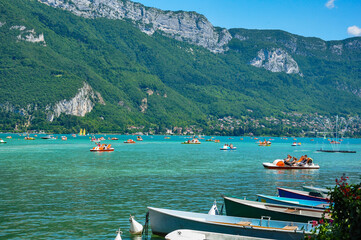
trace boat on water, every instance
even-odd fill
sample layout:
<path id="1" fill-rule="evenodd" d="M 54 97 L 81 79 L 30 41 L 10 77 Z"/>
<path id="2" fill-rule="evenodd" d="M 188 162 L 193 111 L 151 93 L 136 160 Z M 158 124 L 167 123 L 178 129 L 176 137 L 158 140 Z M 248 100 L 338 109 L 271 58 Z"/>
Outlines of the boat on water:
<path id="1" fill-rule="evenodd" d="M 280 197 L 292 198 L 308 200 L 319 201 L 324 202 L 328 202 L 330 201 L 329 196 L 326 195 L 319 192 L 311 192 L 303 191 L 299 190 L 289 189 L 278 187 L 278 193 Z"/>
<path id="2" fill-rule="evenodd" d="M 188 140 L 187 141 L 180 143 L 183 144 L 201 144 L 201 142 L 196 138 L 192 138 L 194 139 Z"/>
<path id="3" fill-rule="evenodd" d="M 234 144 L 226 144 L 219 149 L 221 150 L 236 150 L 237 148 L 232 145 Z"/>
<path id="4" fill-rule="evenodd" d="M 124 142 L 124 143 L 131 144 L 135 144 L 135 141 L 133 139 L 129 139 L 125 141 Z"/>
<path id="5" fill-rule="evenodd" d="M 271 146 L 271 141 L 263 140 L 265 141 L 261 141 L 257 142 L 260 144 L 257 146 Z"/>
<path id="6" fill-rule="evenodd" d="M 114 151 L 114 148 L 111 147 L 111 144 L 107 145 L 108 144 L 100 144 L 98 143 L 96 147 L 94 147 L 91 149 L 89 150 L 92 152 L 110 152 Z"/>
<path id="7" fill-rule="evenodd" d="M 216 140 L 218 139 L 214 140 L 215 143 L 220 143 L 220 140 Z"/>
<path id="8" fill-rule="evenodd" d="M 51 140 L 55 140 L 56 138 L 52 135 L 45 135 L 47 136 L 42 136 L 41 139 Z"/>
<path id="9" fill-rule="evenodd" d="M 34 137 L 30 137 L 28 136 L 23 139 L 28 140 L 35 140 L 35 138 Z"/>
<path id="10" fill-rule="evenodd" d="M 79 136 L 85 136 L 86 134 L 86 130 L 84 129 L 80 129 Z"/>
<path id="11" fill-rule="evenodd" d="M 341 144 L 341 142 L 333 140 L 329 142 L 331 143 L 329 144 Z"/>
<path id="12" fill-rule="evenodd" d="M 137 136 L 137 141 L 143 141 L 143 140 L 141 136 Z"/>
<path id="13" fill-rule="evenodd" d="M 0 143 L 7 143 L 7 142 L 0 138 Z"/>
<path id="14" fill-rule="evenodd" d="M 118 138 L 114 137 L 112 137 L 111 140 L 120 140 Z"/>
<path id="15" fill-rule="evenodd" d="M 166 235 L 165 238 L 167 240 L 269 240 L 271 239 L 261 238 L 250 237 L 244 236 L 228 234 L 204 231 L 200 231 L 185 229 L 180 229 L 172 232 Z"/>
<path id="16" fill-rule="evenodd" d="M 201 231 L 208 231 L 216 233 L 239 235 L 243 236 L 260 238 L 281 239 L 304 239 L 305 234 L 310 234 L 310 232 L 313 228 L 311 223 L 303 223 L 284 221 L 271 220 L 270 218 L 263 217 L 259 219 L 236 217 L 220 215 L 211 215 L 207 214 L 172 210 L 158 208 L 148 207 L 151 228 L 153 233 L 157 235 L 164 236 L 175 230 L 182 229 L 187 229 Z"/>
<path id="17" fill-rule="evenodd" d="M 66 136 L 62 136 L 61 139 L 61 140 L 66 141 L 67 139 L 67 137 Z"/>
<path id="18" fill-rule="evenodd" d="M 171 138 L 167 136 L 165 137 L 163 138 L 165 139 L 169 139 Z"/>
<path id="19" fill-rule="evenodd" d="M 318 165 L 313 163 L 313 162 L 314 161 L 303 164 L 295 164 L 287 165 L 289 164 L 285 163 L 285 160 L 281 159 L 277 159 L 270 163 L 263 163 L 263 166 L 268 169 L 318 169 L 321 167 Z"/>
<path id="20" fill-rule="evenodd" d="M 356 153 L 356 151 L 350 150 L 327 150 L 321 149 L 316 151 L 321 152 L 336 153 Z"/>
<path id="21" fill-rule="evenodd" d="M 269 216 L 273 220 L 289 221 L 300 222 L 317 221 L 321 219 L 324 212 L 324 210 L 318 209 L 314 209 L 298 207 L 287 206 L 278 204 L 267 203 L 256 201 L 243 200 L 241 199 L 223 196 L 224 200 L 226 212 L 227 216 L 233 216 L 253 218 L 260 218 L 263 216 Z"/>
<path id="22" fill-rule="evenodd" d="M 258 194 L 257 197 L 257 201 L 263 202 L 265 203 L 269 203 L 281 205 L 297 207 L 306 208 L 317 209 L 324 210 L 329 207 L 329 203 L 325 201 L 326 202 L 315 201 L 311 200 L 307 200 L 291 198 L 287 198 L 283 197 L 273 196 Z"/>
<path id="23" fill-rule="evenodd" d="M 5 138 L 9 139 L 12 139 L 12 136 L 8 136 Z"/>

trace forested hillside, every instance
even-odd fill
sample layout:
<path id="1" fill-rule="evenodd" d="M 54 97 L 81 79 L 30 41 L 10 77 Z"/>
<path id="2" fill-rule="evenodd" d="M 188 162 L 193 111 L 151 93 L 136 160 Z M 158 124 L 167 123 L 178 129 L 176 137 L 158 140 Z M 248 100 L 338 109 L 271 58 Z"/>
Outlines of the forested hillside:
<path id="1" fill-rule="evenodd" d="M 0 0 L 0 130 L 5 131 L 39 129 L 58 132 L 73 132 L 83 128 L 91 132 L 126 132 L 132 126 L 147 130 L 152 127 L 155 132 L 177 126 L 181 127 L 196 126 L 206 129 L 211 127 L 212 120 L 229 116 L 239 119 L 247 117 L 260 118 L 290 112 L 350 115 L 361 113 L 361 38 L 327 42 L 314 38 L 307 38 L 280 31 L 236 29 L 228 30 L 232 38 L 225 46 L 223 53 L 216 53 L 196 44 L 171 38 L 158 29 L 151 36 L 136 28 L 133 21 L 125 19 L 87 18 L 77 16 L 70 12 L 48 6 L 37 1 L 25 0 Z M 87 108 L 82 110 L 84 114 L 78 114 L 82 102 L 87 103 Z M 272 62 L 270 56 L 277 56 L 276 62 Z"/>

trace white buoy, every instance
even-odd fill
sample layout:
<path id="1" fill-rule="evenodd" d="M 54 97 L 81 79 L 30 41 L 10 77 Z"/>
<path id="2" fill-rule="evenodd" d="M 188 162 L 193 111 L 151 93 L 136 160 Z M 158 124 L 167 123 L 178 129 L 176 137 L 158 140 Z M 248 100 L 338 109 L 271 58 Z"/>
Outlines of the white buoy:
<path id="1" fill-rule="evenodd" d="M 121 235 L 121 234 L 124 232 L 120 231 L 120 227 L 118 231 L 116 231 L 117 235 L 115 239 L 113 240 L 122 240 Z"/>
<path id="2" fill-rule="evenodd" d="M 129 219 L 130 225 L 130 227 L 129 232 L 134 235 L 141 235 L 143 231 L 143 226 L 135 220 L 133 216 L 131 214 Z"/>
<path id="3" fill-rule="evenodd" d="M 210 215 L 219 215 L 219 212 L 216 204 L 216 200 L 215 200 L 211 208 L 208 213 Z"/>

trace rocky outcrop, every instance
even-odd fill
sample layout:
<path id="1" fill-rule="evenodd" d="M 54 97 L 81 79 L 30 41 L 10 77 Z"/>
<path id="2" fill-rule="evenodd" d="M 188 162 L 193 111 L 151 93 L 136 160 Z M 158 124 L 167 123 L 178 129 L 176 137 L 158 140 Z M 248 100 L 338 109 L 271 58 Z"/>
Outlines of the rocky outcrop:
<path id="1" fill-rule="evenodd" d="M 75 97 L 69 100 L 64 100 L 57 102 L 53 107 L 47 106 L 48 114 L 47 118 L 49 121 L 53 121 L 55 117 L 59 117 L 63 113 L 70 115 L 79 116 L 83 117 L 87 113 L 91 112 L 96 102 L 100 102 L 101 104 L 105 104 L 99 92 L 95 92 L 88 83 L 84 83 L 83 87 L 79 90 Z"/>
<path id="2" fill-rule="evenodd" d="M 300 70 L 297 63 L 285 50 L 278 48 L 274 48 L 270 50 L 263 50 L 263 49 L 259 51 L 257 57 L 256 57 L 249 63 L 252 65 L 261 68 L 261 67 L 266 69 L 272 72 L 284 72 L 288 74 L 296 74 L 300 73 Z"/>
<path id="3" fill-rule="evenodd" d="M 164 11 L 154 8 L 145 7 L 144 5 L 126 0 L 42 0 L 38 1 L 53 7 L 59 8 L 70 11 L 76 15 L 88 18 L 94 18 L 103 17 L 111 19 L 127 19 L 132 20 L 135 25 L 142 31 L 151 36 L 156 30 L 168 36 L 181 41 L 186 41 L 206 48 L 213 52 L 217 53 L 225 51 L 224 47 L 232 38 L 231 34 L 225 29 L 217 30 L 203 15 L 193 12 L 186 12 L 182 11 L 176 12 L 168 11 Z"/>
<path id="4" fill-rule="evenodd" d="M 34 43 L 40 43 L 44 46 L 46 46 L 46 44 L 43 33 L 39 34 L 36 33 L 34 29 L 30 30 L 27 30 L 25 26 L 13 26 L 9 28 L 11 29 L 9 30 L 15 30 L 19 31 L 19 35 L 17 37 L 18 40 L 31 42 Z"/>
<path id="5" fill-rule="evenodd" d="M 142 99 L 140 107 L 142 113 L 145 113 L 148 107 L 148 102 L 147 98 L 143 98 L 145 99 Z"/>

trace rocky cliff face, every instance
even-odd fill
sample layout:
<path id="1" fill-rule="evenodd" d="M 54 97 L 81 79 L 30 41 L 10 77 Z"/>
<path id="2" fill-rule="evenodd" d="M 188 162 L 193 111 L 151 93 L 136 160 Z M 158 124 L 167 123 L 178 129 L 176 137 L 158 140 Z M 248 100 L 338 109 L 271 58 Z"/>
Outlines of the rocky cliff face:
<path id="1" fill-rule="evenodd" d="M 60 8 L 69 11 L 77 15 L 88 18 L 94 18 L 103 17 L 111 19 L 130 19 L 142 31 L 151 36 L 156 30 L 166 35 L 182 41 L 186 41 L 206 48 L 213 52 L 217 53 L 225 51 L 224 47 L 232 38 L 227 29 L 217 30 L 203 15 L 193 12 L 181 12 L 164 11 L 154 8 L 145 7 L 144 5 L 126 0 L 42 0 L 38 1 L 53 7 Z"/>
<path id="2" fill-rule="evenodd" d="M 300 70 L 297 63 L 285 50 L 278 48 L 276 49 L 274 48 L 270 50 L 263 50 L 263 49 L 259 51 L 257 57 L 256 57 L 249 63 L 254 66 L 261 68 L 261 67 L 273 72 L 284 72 L 288 74 L 296 74 L 300 73 Z"/>
<path id="3" fill-rule="evenodd" d="M 99 93 L 94 91 L 89 84 L 85 83 L 81 89 L 80 89 L 75 97 L 69 100 L 65 100 L 65 99 L 61 101 L 56 103 L 53 107 L 47 106 L 48 114 L 47 120 L 53 121 L 55 117 L 59 117 L 61 113 L 64 113 L 70 115 L 80 116 L 84 117 L 87 113 L 91 112 L 96 102 L 100 102 L 101 104 L 105 104 L 102 98 Z"/>

